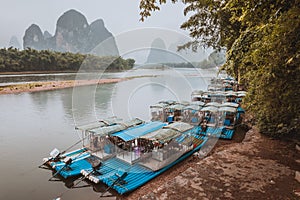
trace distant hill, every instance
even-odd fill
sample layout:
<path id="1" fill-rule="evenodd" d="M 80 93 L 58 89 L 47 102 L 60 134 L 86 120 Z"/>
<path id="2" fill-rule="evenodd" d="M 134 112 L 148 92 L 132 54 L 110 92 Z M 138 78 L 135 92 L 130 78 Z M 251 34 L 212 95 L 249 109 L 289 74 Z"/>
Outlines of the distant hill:
<path id="1" fill-rule="evenodd" d="M 160 38 L 155 38 L 157 39 L 153 40 L 149 54 L 147 58 L 146 64 L 151 64 L 147 66 L 150 67 L 161 66 L 156 64 L 162 64 L 170 67 L 191 68 L 195 67 L 202 68 L 213 68 L 221 65 L 225 63 L 226 59 L 226 54 L 225 50 L 215 50 L 209 49 L 206 53 L 204 49 L 200 48 L 195 52 L 191 52 L 193 51 L 188 49 L 177 52 L 177 46 L 184 44 L 185 43 L 172 43 L 168 49 L 167 49 L 164 41 Z M 182 40 L 177 42 L 183 42 Z"/>
<path id="2" fill-rule="evenodd" d="M 151 47 L 146 63 L 165 63 L 169 62 L 169 59 L 170 53 L 167 51 L 165 42 L 160 38 L 157 38 L 152 42 Z"/>
<path id="3" fill-rule="evenodd" d="M 185 38 L 179 38 L 177 42 L 171 43 L 169 47 L 167 49 L 167 46 L 164 41 L 160 38 L 155 38 L 152 43 L 150 51 L 148 55 L 146 63 L 150 64 L 165 63 L 180 63 L 195 62 L 199 62 L 208 58 L 209 54 L 213 51 L 210 49 L 204 50 L 203 48 L 199 48 L 198 47 L 197 52 L 193 52 L 193 51 L 189 49 L 178 51 L 177 52 L 177 47 L 184 44 L 189 41 Z"/>
<path id="4" fill-rule="evenodd" d="M 19 49 L 21 49 L 21 47 L 20 43 L 17 38 L 16 36 L 12 36 L 9 42 L 9 47 L 13 47 Z"/>
<path id="5" fill-rule="evenodd" d="M 197 51 L 195 53 L 194 51 L 190 49 L 186 49 L 179 51 L 177 51 L 178 47 L 187 43 L 191 41 L 187 38 L 189 37 L 180 37 L 182 38 L 178 38 L 178 40 L 170 45 L 168 49 L 169 51 L 174 52 L 176 56 L 178 54 L 177 58 L 174 59 L 174 54 L 172 60 L 178 61 L 176 62 L 182 62 L 184 59 L 184 62 L 200 62 L 201 60 L 205 60 L 213 50 L 211 48 L 207 48 L 205 49 L 202 47 L 198 47 Z"/>
<path id="6" fill-rule="evenodd" d="M 222 50 L 215 50 L 211 53 L 210 54 L 207 59 L 204 60 L 196 64 L 200 68 L 211 68 L 218 67 L 222 65 L 226 62 L 226 52 L 223 48 Z"/>
<path id="7" fill-rule="evenodd" d="M 72 9 L 62 14 L 57 21 L 55 34 L 53 36 L 47 31 L 42 32 L 39 26 L 33 23 L 25 32 L 23 39 L 23 48 L 25 49 L 28 47 L 39 50 L 50 50 L 62 52 L 83 53 L 83 54 L 90 53 L 102 56 L 111 55 L 115 56 L 119 55 L 118 49 L 114 38 L 112 34 L 105 28 L 103 19 L 99 19 L 95 21 L 90 24 L 88 24 L 86 17 L 78 11 Z"/>

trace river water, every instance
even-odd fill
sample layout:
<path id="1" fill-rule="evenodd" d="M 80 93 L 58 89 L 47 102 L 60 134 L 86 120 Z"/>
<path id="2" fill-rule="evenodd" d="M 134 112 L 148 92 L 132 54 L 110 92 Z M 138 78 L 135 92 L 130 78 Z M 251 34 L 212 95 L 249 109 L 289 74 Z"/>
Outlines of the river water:
<path id="1" fill-rule="evenodd" d="M 0 199 L 11 200 L 32 199 L 30 200 L 53 199 L 62 194 L 62 199 L 83 199 L 87 200 L 98 199 L 100 194 L 96 187 L 87 187 L 70 189 L 66 187 L 64 182 L 47 181 L 51 176 L 51 171 L 44 170 L 36 167 L 42 163 L 42 158 L 48 156 L 50 151 L 55 147 L 62 151 L 79 140 L 79 134 L 74 130 L 75 125 L 83 124 L 113 115 L 126 119 L 138 117 L 146 121 L 150 119 L 149 106 L 159 101 L 172 99 L 180 101 L 190 101 L 191 92 L 195 89 L 206 89 L 209 79 L 217 73 L 213 70 L 179 69 L 137 69 L 119 73 L 107 73 L 99 78 L 138 77 L 117 83 L 94 86 L 73 88 L 51 91 L 2 95 L 0 97 L 0 176 Z M 46 74 L 42 75 L 9 76 L 5 75 L 0 76 L 1 84 L 8 84 L 20 82 L 25 82 L 55 80 L 67 80 L 76 78 L 76 74 Z M 84 181 L 77 186 L 84 185 Z"/>

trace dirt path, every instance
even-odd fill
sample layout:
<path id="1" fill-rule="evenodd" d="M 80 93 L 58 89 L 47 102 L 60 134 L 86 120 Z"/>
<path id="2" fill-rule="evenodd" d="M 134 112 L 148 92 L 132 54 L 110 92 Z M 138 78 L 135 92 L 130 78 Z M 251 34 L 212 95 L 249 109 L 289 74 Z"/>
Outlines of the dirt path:
<path id="1" fill-rule="evenodd" d="M 240 138 L 231 141 L 221 141 L 210 155 L 203 159 L 196 157 L 189 158 L 173 168 L 127 196 L 119 197 L 119 199 L 277 199 L 300 199 L 295 193 L 300 192 L 300 185 L 295 179 L 295 171 L 300 171 L 300 151 L 296 150 L 294 142 L 281 141 L 275 140 L 262 136 L 255 127 L 248 131 L 242 142 L 238 141 Z"/>

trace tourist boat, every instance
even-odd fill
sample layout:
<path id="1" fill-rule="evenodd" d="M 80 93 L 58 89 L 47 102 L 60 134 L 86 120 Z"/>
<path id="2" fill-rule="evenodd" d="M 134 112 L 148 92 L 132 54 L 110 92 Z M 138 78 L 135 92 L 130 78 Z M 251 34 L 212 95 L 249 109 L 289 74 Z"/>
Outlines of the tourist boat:
<path id="1" fill-rule="evenodd" d="M 61 155 L 57 149 L 55 149 L 50 153 L 51 157 L 44 159 L 44 165 L 48 166 L 56 171 L 53 177 L 58 174 L 65 178 L 80 175 L 80 170 L 88 168 L 94 168 L 98 166 L 102 160 L 107 158 L 113 156 L 113 153 L 109 153 L 111 145 L 105 138 L 108 136 L 126 129 L 133 129 L 142 125 L 145 124 L 144 121 L 137 118 L 127 121 L 123 122 L 122 123 L 120 119 L 114 118 L 109 120 L 103 120 L 81 126 L 76 127 L 76 129 L 82 132 L 82 139 L 78 142 L 82 142 L 82 148 L 69 152 L 62 154 Z"/>
<path id="2" fill-rule="evenodd" d="M 199 125 L 201 128 L 201 134 L 207 136 L 218 137 L 222 139 L 232 139 L 235 131 L 235 127 L 239 120 L 240 116 L 244 111 L 238 103 L 232 102 L 218 103 L 220 102 L 209 102 L 205 103 L 201 101 L 194 101 L 189 104 L 185 103 L 184 105 L 178 102 L 174 102 L 170 105 L 161 103 L 150 106 L 151 113 L 152 115 L 152 119 L 159 120 L 170 123 L 179 121 L 188 123 L 194 125 Z M 230 91 L 231 94 L 233 91 Z"/>
<path id="3" fill-rule="evenodd" d="M 83 154 L 86 150 L 87 152 L 87 148 L 83 147 L 70 152 L 67 151 L 69 150 L 78 144 L 82 142 L 83 142 L 85 136 L 84 136 L 88 130 L 99 127 L 103 127 L 112 125 L 116 124 L 117 121 L 121 121 L 122 120 L 115 117 L 109 117 L 111 118 L 104 119 L 86 124 L 85 124 L 81 126 L 77 126 L 76 125 L 75 130 L 80 130 L 82 133 L 82 139 L 77 142 L 73 145 L 62 152 L 55 148 L 50 152 L 50 157 L 46 158 L 43 159 L 44 163 L 40 166 L 51 166 L 51 163 L 56 163 L 54 162 L 62 161 L 67 157 L 76 156 L 74 155 Z"/>
<path id="4" fill-rule="evenodd" d="M 205 92 L 195 90 L 191 96 L 192 102 L 202 101 L 204 104 L 200 112 L 203 117 L 198 119 L 201 121 L 200 125 L 201 129 L 201 134 L 208 136 L 218 137 L 222 139 L 232 139 L 233 135 L 235 131 L 235 127 L 239 121 L 240 117 L 245 111 L 240 105 L 242 98 L 246 96 L 246 91 L 235 91 L 231 90 L 223 91 L 219 91 L 213 90 Z M 219 82 L 215 80 L 215 82 Z"/>
<path id="5" fill-rule="evenodd" d="M 205 112 L 205 116 L 209 116 L 206 118 L 205 125 L 206 127 L 202 126 L 204 125 L 202 122 L 201 127 L 201 134 L 211 136 L 218 137 L 222 139 L 232 139 L 233 135 L 235 131 L 235 127 L 238 123 L 240 118 L 240 114 L 244 112 L 244 111 L 240 106 L 238 103 L 228 102 L 226 102 L 222 104 L 211 104 L 210 102 L 209 106 L 205 107 L 204 106 L 202 110 L 200 110 Z M 217 106 L 212 106 L 214 105 L 219 105 Z"/>
<path id="6" fill-rule="evenodd" d="M 245 111 L 240 105 L 243 99 L 246 95 L 246 91 L 236 91 L 239 87 L 238 83 L 231 77 L 227 76 L 225 77 L 215 78 L 211 79 L 211 83 L 207 86 L 207 91 L 196 90 L 192 92 L 191 97 L 192 102 L 202 101 L 204 104 L 200 111 L 202 118 L 199 118 L 200 122 L 201 132 L 202 135 L 217 137 L 223 139 L 232 139 L 236 126 L 241 116 Z"/>
<path id="7" fill-rule="evenodd" d="M 200 90 L 196 90 L 192 92 L 191 97 L 192 101 L 202 101 L 203 96 L 204 92 L 205 91 Z"/>
<path id="8" fill-rule="evenodd" d="M 134 190 L 154 178 L 199 150 L 207 141 L 207 137 L 199 135 L 199 127 L 182 122 L 174 122 L 157 130 L 148 132 L 147 134 L 141 134 L 137 137 L 127 139 L 127 142 L 135 144 L 134 150 L 129 153 L 128 149 L 124 149 L 124 146 L 121 146 L 116 150 L 118 155 L 103 162 L 98 170 L 87 169 L 80 171 L 84 177 L 95 183 L 103 182 L 110 188 L 112 188 L 120 194 L 127 193 Z M 115 136 L 122 138 L 122 134 L 116 133 Z M 128 153 L 124 156 L 124 152 Z"/>
<path id="9" fill-rule="evenodd" d="M 150 106 L 151 116 L 152 116 L 151 121 L 161 121 L 166 122 L 167 120 L 167 111 L 164 109 L 167 109 L 168 105 L 167 103 L 161 102 Z"/>
<path id="10" fill-rule="evenodd" d="M 184 107 L 182 114 L 182 122 L 184 122 L 188 123 L 192 125 L 199 125 L 201 121 L 201 111 L 203 104 L 199 104 L 199 102 L 194 102 Z"/>

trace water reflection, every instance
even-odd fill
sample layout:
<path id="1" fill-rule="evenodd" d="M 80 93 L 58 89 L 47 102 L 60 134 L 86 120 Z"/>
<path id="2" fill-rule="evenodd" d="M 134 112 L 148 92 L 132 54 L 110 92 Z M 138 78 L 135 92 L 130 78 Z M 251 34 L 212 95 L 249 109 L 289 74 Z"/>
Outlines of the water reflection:
<path id="1" fill-rule="evenodd" d="M 101 85 L 89 86 L 74 88 L 72 92 L 72 104 L 70 108 L 69 106 L 69 111 L 72 111 L 72 113 L 75 124 L 84 124 L 93 121 L 111 116 L 112 112 L 110 110 L 110 104 L 113 93 L 114 87 L 115 89 L 115 84 L 105 84 Z"/>

